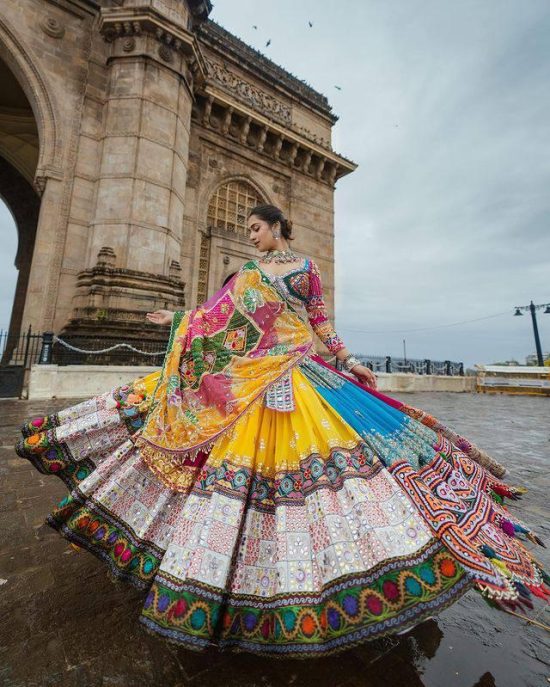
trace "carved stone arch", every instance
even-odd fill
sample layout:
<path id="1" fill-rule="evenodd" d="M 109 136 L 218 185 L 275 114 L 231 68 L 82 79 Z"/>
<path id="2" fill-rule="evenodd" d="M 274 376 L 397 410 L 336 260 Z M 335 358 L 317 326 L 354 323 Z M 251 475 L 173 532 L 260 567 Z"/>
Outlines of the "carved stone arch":
<path id="1" fill-rule="evenodd" d="M 53 175 L 61 179 L 62 174 L 61 157 L 61 147 L 59 143 L 57 117 L 54 104 L 49 95 L 52 89 L 48 87 L 45 80 L 23 44 L 4 17 L 0 17 L 0 60 L 4 61 L 15 77 L 25 94 L 33 111 L 38 131 L 39 145 L 39 156 L 34 181 L 35 188 L 41 194 L 44 188 L 45 177 Z"/>
<path id="2" fill-rule="evenodd" d="M 249 211 L 256 205 L 269 202 L 267 193 L 256 181 L 245 175 L 233 175 L 211 185 L 203 196 L 202 203 L 203 212 L 199 252 L 199 258 L 197 280 L 197 303 L 203 303 L 208 297 L 209 278 L 211 269 L 210 261 L 213 236 L 226 243 L 234 243 L 237 251 L 244 256 L 248 248 L 246 223 Z M 223 273 L 215 286 L 220 287 L 228 274 Z M 228 270 L 234 270 L 233 264 Z"/>
<path id="3" fill-rule="evenodd" d="M 54 105 L 51 99 L 49 88 L 30 50 L 5 18 L 0 16 L 0 194 L 13 216 L 18 233 L 18 246 L 14 264 L 18 271 L 6 345 L 2 363 L 8 361 L 21 330 L 29 285 L 42 196 L 47 177 L 54 176 L 61 179 L 60 150 Z"/>

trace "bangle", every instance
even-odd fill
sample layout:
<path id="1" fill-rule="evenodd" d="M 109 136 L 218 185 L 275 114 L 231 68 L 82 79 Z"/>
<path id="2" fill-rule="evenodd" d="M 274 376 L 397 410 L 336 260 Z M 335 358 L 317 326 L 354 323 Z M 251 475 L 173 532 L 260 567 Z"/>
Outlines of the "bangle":
<path id="1" fill-rule="evenodd" d="M 360 360 L 358 360 L 353 354 L 349 354 L 342 362 L 342 363 L 345 369 L 349 372 L 351 372 L 353 367 L 354 367 L 361 364 Z"/>

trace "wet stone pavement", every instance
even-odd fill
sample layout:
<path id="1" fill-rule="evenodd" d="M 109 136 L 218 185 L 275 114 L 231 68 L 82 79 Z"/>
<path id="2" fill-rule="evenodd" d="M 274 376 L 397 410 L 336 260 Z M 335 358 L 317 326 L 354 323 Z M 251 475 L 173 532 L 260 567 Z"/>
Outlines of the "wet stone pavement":
<path id="1" fill-rule="evenodd" d="M 26 417 L 43 414 L 73 403 L 59 400 L 46 403 L 1 400 L 0 459 L 0 685 L 14 687 L 70 686 L 87 687 L 150 687 L 282 686 L 319 687 L 440 687 L 539 687 L 550 684 L 550 633 L 488 607 L 474 591 L 437 617 L 422 624 L 405 636 L 367 644 L 331 658 L 305 660 L 275 660 L 243 654 L 193 653 L 146 634 L 137 621 L 144 595 L 124 583 L 111 583 L 101 562 L 88 553 L 76 553 L 63 538 L 43 523 L 45 517 L 66 492 L 64 485 L 52 476 L 43 476 L 13 452 L 18 427 Z M 530 492 L 513 508 L 550 543 L 550 399 L 538 398 L 436 393 L 402 395 L 406 402 L 426 409 L 490 452 L 509 468 L 509 483 L 529 485 Z M 550 626 L 550 607 L 535 607 L 538 620 Z M 537 550 L 536 555 L 550 570 L 550 548 Z"/>

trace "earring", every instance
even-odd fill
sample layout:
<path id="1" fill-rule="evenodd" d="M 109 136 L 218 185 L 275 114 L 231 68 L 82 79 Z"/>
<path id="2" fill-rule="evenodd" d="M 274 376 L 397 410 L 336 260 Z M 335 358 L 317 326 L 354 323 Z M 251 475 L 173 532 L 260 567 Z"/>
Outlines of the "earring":
<path id="1" fill-rule="evenodd" d="M 276 230 L 272 228 L 271 230 L 273 238 L 276 240 L 280 239 L 281 237 L 280 230 L 278 229 Z"/>

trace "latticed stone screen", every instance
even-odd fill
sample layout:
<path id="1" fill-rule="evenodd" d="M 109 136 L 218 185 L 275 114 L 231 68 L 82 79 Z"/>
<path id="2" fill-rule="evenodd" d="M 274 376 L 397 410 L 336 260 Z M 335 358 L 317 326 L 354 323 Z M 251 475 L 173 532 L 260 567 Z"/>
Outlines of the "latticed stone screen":
<path id="1" fill-rule="evenodd" d="M 264 202 L 262 198 L 251 185 L 243 181 L 230 181 L 217 189 L 213 194 L 208 205 L 207 218 L 207 224 L 209 228 L 225 231 L 229 234 L 247 235 L 247 218 L 251 209 Z M 210 257 L 210 238 L 204 234 L 201 236 L 198 277 L 197 304 L 203 303 L 208 298 L 208 280 Z"/>
<path id="2" fill-rule="evenodd" d="M 261 198 L 253 187 L 243 181 L 232 181 L 219 187 L 211 198 L 208 208 L 207 222 L 209 226 L 240 234 L 247 234 L 246 222 L 249 211 L 254 207 L 262 202 Z"/>
<path id="3" fill-rule="evenodd" d="M 198 276 L 197 305 L 205 302 L 207 299 L 208 274 L 209 268 L 210 242 L 209 237 L 201 233 L 200 244 L 199 265 Z"/>

